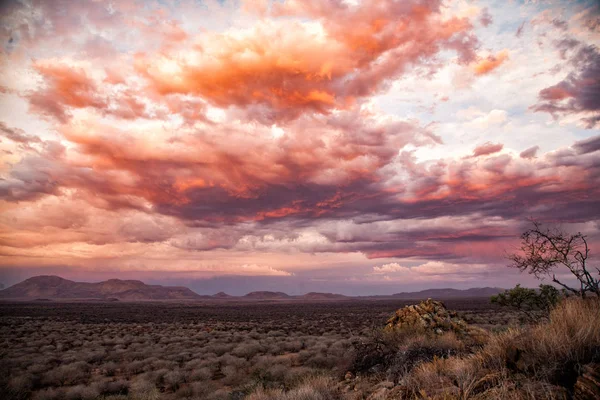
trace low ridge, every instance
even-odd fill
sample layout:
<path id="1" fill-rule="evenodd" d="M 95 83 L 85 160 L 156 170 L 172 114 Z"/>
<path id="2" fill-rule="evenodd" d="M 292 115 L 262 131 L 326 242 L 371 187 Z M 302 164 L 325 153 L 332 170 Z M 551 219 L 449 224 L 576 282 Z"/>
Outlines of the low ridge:
<path id="1" fill-rule="evenodd" d="M 293 298 L 287 294 L 282 292 L 262 291 L 255 291 L 247 294 L 242 297 L 247 299 L 262 300 L 267 300 L 284 299 L 288 299 Z"/>
<path id="2" fill-rule="evenodd" d="M 225 299 L 234 298 L 234 296 L 232 296 L 222 291 L 217 293 L 211 296 L 214 298 L 221 299 Z"/>
<path id="3" fill-rule="evenodd" d="M 481 288 L 472 288 L 463 290 L 459 289 L 446 288 L 436 289 L 428 289 L 416 292 L 404 292 L 398 293 L 391 295 L 395 298 L 408 299 L 413 299 L 418 300 L 432 298 L 444 299 L 474 297 L 490 297 L 504 291 L 504 289 L 492 287 L 485 287 Z"/>
<path id="4" fill-rule="evenodd" d="M 339 300 L 350 299 L 350 297 L 344 295 L 332 293 L 311 292 L 298 297 L 302 298 L 300 299 L 311 300 Z"/>
<path id="5" fill-rule="evenodd" d="M 0 291 L 0 298 L 30 300 L 42 298 L 47 299 L 104 299 L 133 300 L 172 300 L 199 299 L 204 298 L 186 287 L 173 287 L 157 285 L 149 285 L 137 280 L 125 280 L 115 279 L 94 283 L 72 281 L 56 276 L 46 275 L 33 277 Z"/>

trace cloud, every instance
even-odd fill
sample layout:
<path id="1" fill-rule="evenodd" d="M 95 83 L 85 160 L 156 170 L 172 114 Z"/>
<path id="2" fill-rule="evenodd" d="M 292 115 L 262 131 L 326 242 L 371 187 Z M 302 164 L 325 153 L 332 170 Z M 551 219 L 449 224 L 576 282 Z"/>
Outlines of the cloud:
<path id="1" fill-rule="evenodd" d="M 476 75 L 485 75 L 490 73 L 495 70 L 508 60 L 509 56 L 509 50 L 505 49 L 495 54 L 479 60 L 472 65 L 472 69 Z"/>
<path id="2" fill-rule="evenodd" d="M 319 119 L 299 120 L 285 126 L 284 135 L 274 139 L 270 127 L 265 127 L 262 140 L 254 127 L 254 142 L 245 142 L 243 129 L 235 140 L 219 135 L 173 137 L 164 133 L 163 128 L 123 131 L 107 125 L 70 125 L 62 131 L 72 144 L 69 153 L 59 149 L 29 156 L 16 164 L 4 186 L 3 198 L 8 201 L 43 201 L 50 198 L 65 199 L 65 193 L 75 193 L 79 204 L 49 202 L 39 215 L 28 206 L 12 228 L 14 239 L 4 238 L 4 245 L 30 247 L 60 242 L 115 243 L 162 243 L 183 252 L 208 252 L 224 249 L 243 252 L 362 253 L 368 258 L 428 258 L 434 260 L 455 260 L 464 257 L 491 257 L 503 248 L 492 243 L 518 237 L 518 224 L 497 229 L 463 220 L 452 220 L 434 228 L 406 231 L 402 227 L 415 219 L 423 227 L 425 218 L 437 220 L 445 216 L 462 217 L 471 216 L 477 221 L 499 217 L 507 221 L 533 216 L 588 220 L 595 215 L 598 169 L 595 139 L 580 141 L 558 152 L 550 152 L 539 158 L 514 155 L 500 144 L 487 143 L 475 149 L 471 158 L 451 158 L 420 162 L 408 151 L 396 154 L 395 139 L 400 147 L 410 133 L 416 142 L 433 143 L 426 133 L 409 124 L 390 121 L 378 126 L 370 111 L 366 114 L 343 114 L 322 119 L 318 130 L 331 129 L 332 136 L 324 139 L 330 146 L 317 150 L 301 136 Z M 91 206 L 104 216 L 85 219 L 64 219 L 65 227 L 55 225 L 60 219 L 47 219 L 51 216 L 68 215 L 67 210 L 83 210 Z M 347 225 L 335 231 L 307 228 L 316 224 L 350 220 L 363 221 L 356 225 Z M 51 231 L 15 235 L 13 231 L 23 229 L 33 232 L 38 228 L 24 224 L 23 215 L 29 215 Z M 372 158 L 370 164 L 356 163 L 368 150 Z M 198 159 L 198 152 L 215 157 Z M 387 225 L 377 220 L 398 221 Z M 222 128 L 234 132 L 226 123 Z M 146 168 L 150 164 L 161 168 Z"/>
<path id="3" fill-rule="evenodd" d="M 419 274 L 432 275 L 436 275 L 465 274 L 465 275 L 474 273 L 482 270 L 487 272 L 487 268 L 485 268 L 485 265 L 467 265 L 447 263 L 436 261 L 431 261 L 413 268 L 413 270 Z"/>
<path id="4" fill-rule="evenodd" d="M 598 32 L 600 25 L 600 14 L 598 10 L 597 4 L 593 4 L 589 7 L 585 8 L 573 16 L 570 21 L 572 25 L 581 26 L 585 27 L 591 32 Z"/>
<path id="5" fill-rule="evenodd" d="M 373 267 L 373 273 L 371 276 L 377 277 L 382 276 L 383 279 L 390 281 L 400 281 L 409 282 L 430 281 L 433 279 L 441 279 L 453 281 L 468 281 L 486 274 L 490 271 L 489 267 L 483 264 L 454 263 L 438 261 L 430 261 L 419 265 L 410 267 L 404 267 L 396 263 L 385 264 L 379 267 Z"/>
<path id="6" fill-rule="evenodd" d="M 158 105 L 151 111 L 148 106 L 149 100 L 146 93 L 134 86 L 124 88 L 125 80 L 113 70 L 109 68 L 105 71 L 103 80 L 85 71 L 100 72 L 94 70 L 88 65 L 74 65 L 68 60 L 51 60 L 38 61 L 34 66 L 35 70 L 43 77 L 44 85 L 37 89 L 27 94 L 32 110 L 45 116 L 53 117 L 61 123 L 67 123 L 75 111 L 85 109 L 94 111 L 103 116 L 112 116 L 120 119 L 131 120 L 139 118 L 165 118 L 167 110 L 171 112 L 178 112 L 186 119 L 203 120 L 204 116 L 202 107 L 204 103 L 192 100 L 182 99 L 175 96 L 157 101 Z M 192 103 L 198 106 L 194 112 L 190 112 L 189 107 Z"/>
<path id="7" fill-rule="evenodd" d="M 515 35 L 517 38 L 521 37 L 522 34 L 525 26 L 527 22 L 528 21 L 523 21 L 519 26 L 516 32 L 515 31 Z"/>
<path id="8" fill-rule="evenodd" d="M 22 145 L 26 147 L 26 148 L 30 148 L 31 144 L 40 143 L 42 142 L 40 138 L 36 136 L 26 134 L 24 130 L 21 129 L 8 127 L 4 122 L 0 121 L 0 131 L 3 137 L 9 140 Z"/>
<path id="9" fill-rule="evenodd" d="M 202 251 L 217 249 L 228 249 L 233 247 L 241 238 L 242 234 L 232 230 L 224 232 L 217 229 L 188 229 L 188 233 L 181 234 L 174 237 L 169 241 L 170 245 L 183 250 Z"/>
<path id="10" fill-rule="evenodd" d="M 32 154 L 29 152 L 24 155 L 19 162 L 12 166 L 7 177 L 0 180 L 0 199 L 16 202 L 27 200 L 34 200 L 50 194 L 56 194 L 60 188 L 57 178 L 64 169 L 59 160 L 64 152 L 64 146 L 55 142 L 46 143 L 41 152 Z"/>
<path id="11" fill-rule="evenodd" d="M 253 264 L 244 264 L 235 269 L 235 274 L 258 276 L 293 276 L 293 274 L 288 272 L 276 269 L 269 266 Z"/>
<path id="12" fill-rule="evenodd" d="M 18 207 L 4 209 L 0 219 L 0 224 L 4 231 L 13 233 L 0 235 L 0 245 L 21 248 L 29 248 L 60 243 L 71 243 L 75 242 L 99 245 L 115 243 L 146 243 L 163 242 L 188 230 L 182 223 L 170 217 L 136 210 L 109 210 L 95 207 L 78 196 L 67 196 L 58 194 L 43 197 L 37 201 L 20 203 Z"/>
<path id="13" fill-rule="evenodd" d="M 303 2 L 290 1 L 272 4 L 273 15 L 282 17 L 259 22 L 254 27 L 229 33 L 207 33 L 197 37 L 195 46 L 185 52 L 178 50 L 159 54 L 139 53 L 135 60 L 136 71 L 148 80 L 151 88 L 160 95 L 187 94 L 202 97 L 216 106 L 261 107 L 276 120 L 292 119 L 307 111 L 325 114 L 334 109 L 345 109 L 363 97 L 377 93 L 392 79 L 396 78 L 411 66 L 427 65 L 433 69 L 435 64 L 428 64 L 441 50 L 448 49 L 458 52 L 460 59 L 471 60 L 476 41 L 470 34 L 471 24 L 466 19 L 442 16 L 439 2 L 433 1 L 426 5 L 405 3 L 401 6 L 395 2 L 386 0 L 375 6 L 365 2 L 352 8 L 341 3 L 315 1 Z M 314 18 L 312 23 L 302 21 L 304 16 Z"/>
<path id="14" fill-rule="evenodd" d="M 488 9 L 489 8 L 484 8 L 480 16 L 480 22 L 485 28 L 493 23 L 493 18 Z"/>
<path id="15" fill-rule="evenodd" d="M 43 114 L 53 116 L 63 123 L 67 120 L 70 108 L 79 108 L 92 107 L 101 108 L 106 107 L 106 101 L 98 95 L 98 89 L 93 79 L 88 76 L 82 67 L 74 67 L 48 60 L 44 62 L 40 61 L 33 66 L 45 79 L 46 86 L 36 91 L 30 95 L 30 103 L 33 108 Z"/>
<path id="16" fill-rule="evenodd" d="M 485 156 L 496 153 L 502 150 L 504 146 L 504 144 L 488 142 L 484 144 L 476 147 L 473 151 L 472 157 L 476 157 Z"/>
<path id="17" fill-rule="evenodd" d="M 519 155 L 522 158 L 528 159 L 532 158 L 535 158 L 537 153 L 539 149 L 539 146 L 535 145 L 537 146 L 533 146 L 521 152 Z"/>
<path id="18" fill-rule="evenodd" d="M 405 272 L 409 272 L 411 268 L 407 267 L 403 267 L 397 263 L 388 263 L 390 264 L 386 264 L 379 266 L 377 266 L 373 267 L 373 273 L 378 274 L 394 273 L 401 272 L 399 273 Z"/>
<path id="19" fill-rule="evenodd" d="M 595 152 L 600 150 L 600 135 L 598 135 L 587 139 L 579 141 L 574 143 L 573 147 L 578 154 L 586 154 Z"/>
<path id="20" fill-rule="evenodd" d="M 476 118 L 472 119 L 466 126 L 481 129 L 487 129 L 491 126 L 497 125 L 501 125 L 508 120 L 507 111 L 495 109 L 486 114 L 484 113 L 478 113 Z"/>
<path id="21" fill-rule="evenodd" d="M 533 111 L 550 113 L 556 118 L 573 115 L 578 118 L 583 126 L 590 129 L 600 126 L 600 54 L 596 45 L 580 46 L 579 50 L 572 56 L 569 62 L 574 66 L 575 70 L 557 84 L 545 88 L 540 91 L 538 103 L 530 107 Z"/>
<path id="22" fill-rule="evenodd" d="M 61 134 L 71 142 L 71 150 L 59 157 L 22 160 L 13 173 L 33 162 L 60 162 L 51 175 L 56 188 L 63 187 L 87 191 L 116 208 L 145 201 L 154 205 L 156 211 L 186 219 L 203 219 L 228 220 L 247 219 L 266 220 L 290 216 L 325 215 L 339 209 L 342 204 L 366 197 L 359 189 L 378 181 L 378 170 L 390 163 L 399 149 L 410 143 L 418 145 L 439 142 L 438 138 L 426 129 L 405 121 L 389 118 L 381 119 L 378 114 L 366 109 L 356 109 L 323 118 L 303 117 L 281 128 L 285 133 L 279 137 L 273 137 L 271 128 L 237 122 L 223 123 L 218 127 L 206 122 L 206 133 L 182 134 L 196 132 L 196 128 L 180 127 L 182 135 L 172 136 L 161 124 L 147 125 L 141 130 L 132 126 L 126 131 L 92 119 L 83 119 L 61 126 Z M 158 168 L 148 168 L 149 162 Z"/>

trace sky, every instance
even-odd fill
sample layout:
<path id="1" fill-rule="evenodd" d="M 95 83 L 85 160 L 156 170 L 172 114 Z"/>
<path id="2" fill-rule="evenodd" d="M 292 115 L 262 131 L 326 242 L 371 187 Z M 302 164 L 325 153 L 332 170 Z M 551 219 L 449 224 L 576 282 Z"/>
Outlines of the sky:
<path id="1" fill-rule="evenodd" d="M 515 250 L 530 218 L 588 236 L 593 257 L 600 247 L 600 5 L 597 1 L 284 0 L 12 1 L 0 2 L 0 282 L 9 285 L 34 275 L 53 274 L 76 280 L 139 279 L 149 283 L 185 285 L 202 294 L 278 290 L 293 294 L 322 291 L 355 295 L 384 294 L 429 288 L 534 285 L 536 280 L 507 267 L 507 255 Z"/>

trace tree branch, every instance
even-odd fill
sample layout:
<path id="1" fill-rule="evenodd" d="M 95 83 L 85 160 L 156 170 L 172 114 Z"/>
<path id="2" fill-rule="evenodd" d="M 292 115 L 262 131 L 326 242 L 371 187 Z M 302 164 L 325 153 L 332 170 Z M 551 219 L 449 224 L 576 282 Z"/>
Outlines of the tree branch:
<path id="1" fill-rule="evenodd" d="M 552 279 L 553 277 L 552 281 L 558 284 L 563 287 L 563 288 L 576 294 L 579 294 L 579 291 L 576 289 L 571 288 L 568 286 L 564 284 L 557 279 L 556 278 L 554 274 L 553 273 Z"/>

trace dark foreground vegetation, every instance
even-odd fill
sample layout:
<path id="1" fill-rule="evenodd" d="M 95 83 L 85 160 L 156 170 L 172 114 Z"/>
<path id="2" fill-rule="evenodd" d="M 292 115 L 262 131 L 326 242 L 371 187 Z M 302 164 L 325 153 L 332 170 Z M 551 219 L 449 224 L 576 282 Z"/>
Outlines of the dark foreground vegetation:
<path id="1" fill-rule="evenodd" d="M 585 376 L 593 381 L 600 358 L 600 305 L 597 299 L 568 299 L 560 303 L 540 325 L 531 324 L 526 315 L 501 308 L 485 299 L 447 300 L 446 308 L 457 310 L 456 318 L 467 323 L 469 328 L 433 333 L 417 328 L 395 330 L 383 329 L 393 311 L 410 303 L 405 301 L 365 301 L 310 303 L 177 304 L 171 303 L 0 303 L 0 397 L 4 399 L 94 399 L 117 400 L 186 399 L 314 400 L 339 399 L 551 399 L 586 398 L 576 393 L 578 384 L 586 390 L 594 390 L 580 376 Z"/>
<path id="2" fill-rule="evenodd" d="M 411 303 L 407 301 L 346 301 L 315 303 L 262 303 L 220 304 L 176 303 L 0 303 L 0 385 L 3 399 L 176 399 L 301 398 L 305 399 L 332 398 L 333 393 L 360 398 L 360 394 L 352 389 L 342 387 L 344 374 L 354 368 L 356 344 L 374 336 L 395 310 Z M 505 326 L 517 326 L 521 322 L 519 315 L 491 305 L 488 299 L 448 300 L 447 307 L 458 310 L 468 322 L 492 330 L 501 330 Z"/>

